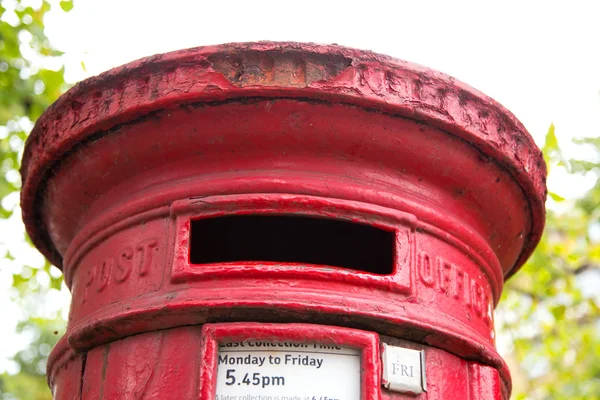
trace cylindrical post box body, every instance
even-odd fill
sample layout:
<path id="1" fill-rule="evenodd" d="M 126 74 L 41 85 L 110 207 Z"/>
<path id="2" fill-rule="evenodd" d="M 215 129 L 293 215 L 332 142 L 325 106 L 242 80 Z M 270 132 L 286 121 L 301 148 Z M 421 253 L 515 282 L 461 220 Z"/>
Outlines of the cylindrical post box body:
<path id="1" fill-rule="evenodd" d="M 528 258 L 540 237 L 544 225 L 545 164 L 534 142 L 514 116 L 490 98 L 442 73 L 380 55 L 336 46 L 267 42 L 198 48 L 145 58 L 77 84 L 44 113 L 29 137 L 23 160 L 22 214 L 32 240 L 41 252 L 62 270 L 73 297 L 66 334 L 52 352 L 48 365 L 48 379 L 56 399 L 216 399 L 225 400 L 460 398 L 508 399 L 510 392 L 510 374 L 494 346 L 493 309 L 498 302 L 504 281 Z"/>

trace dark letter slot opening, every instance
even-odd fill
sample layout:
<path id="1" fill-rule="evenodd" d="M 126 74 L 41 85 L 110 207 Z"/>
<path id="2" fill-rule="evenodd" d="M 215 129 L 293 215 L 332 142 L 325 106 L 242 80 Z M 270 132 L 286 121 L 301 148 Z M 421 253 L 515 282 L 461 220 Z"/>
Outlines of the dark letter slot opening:
<path id="1" fill-rule="evenodd" d="M 190 263 L 195 264 L 206 264 L 228 262 L 279 262 L 302 263 L 338 267 L 382 275 L 387 275 L 393 272 L 395 245 L 395 232 L 382 230 L 371 226 L 338 220 L 315 218 L 302 216 L 254 215 L 242 215 L 192 220 L 190 236 Z"/>

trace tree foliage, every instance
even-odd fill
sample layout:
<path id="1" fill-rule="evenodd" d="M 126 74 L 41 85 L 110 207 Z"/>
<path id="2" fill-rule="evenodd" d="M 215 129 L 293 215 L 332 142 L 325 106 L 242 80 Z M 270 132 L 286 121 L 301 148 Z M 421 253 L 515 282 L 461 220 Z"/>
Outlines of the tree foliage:
<path id="1" fill-rule="evenodd" d="M 44 15 L 50 8 L 50 4 L 44 0 L 38 10 L 26 5 L 27 1 L 9 2 L 3 0 L 0 4 L 0 147 L 1 166 L 0 183 L 0 198 L 19 190 L 20 184 L 17 170 L 19 163 L 19 157 L 26 135 L 30 131 L 32 124 L 41 114 L 65 89 L 64 70 L 60 65 L 58 57 L 61 53 L 52 48 L 44 32 Z M 8 217 L 12 211 L 3 205 L 0 209 L 1 216 Z M 58 70 L 50 68 L 59 64 Z"/>
<path id="2" fill-rule="evenodd" d="M 547 134 L 543 151 L 550 173 L 557 168 L 567 168 L 573 174 L 592 174 L 595 178 L 595 185 L 579 200 L 567 201 L 553 193 L 549 194 L 549 206 L 545 231 L 541 241 L 533 255 L 524 267 L 508 282 L 497 313 L 501 324 L 498 328 L 510 338 L 515 362 L 512 371 L 516 383 L 513 395 L 514 399 L 600 399 L 600 256 L 600 138 L 579 140 L 580 145 L 588 148 L 581 152 L 590 156 L 584 160 L 566 160 L 559 147 L 552 125 Z"/>
<path id="3" fill-rule="evenodd" d="M 566 200 L 554 193 L 550 193 L 546 230 L 536 251 L 521 271 L 507 283 L 497 314 L 499 333 L 510 339 L 509 359 L 515 383 L 513 399 L 598 399 L 600 395 L 600 293 L 597 286 L 600 281 L 600 138 L 580 140 L 579 144 L 587 149 L 585 159 L 567 160 L 562 153 L 553 126 L 547 133 L 543 151 L 551 173 L 558 168 L 567 168 L 571 174 L 593 174 L 596 184 L 582 198 L 575 201 Z M 44 17 L 52 5 L 47 1 L 5 0 L 0 0 L 0 219 L 18 218 L 16 201 L 20 185 L 18 169 L 25 138 L 42 111 L 65 90 L 64 71 L 59 52 L 52 47 L 44 33 Z M 13 275 L 14 298 L 23 306 L 23 318 L 17 330 L 28 338 L 30 344 L 15 354 L 14 359 L 21 371 L 16 375 L 0 374 L 0 399 L 50 399 L 50 394 L 45 382 L 45 361 L 65 323 L 56 315 L 41 315 L 37 310 L 48 292 L 60 288 L 61 278 L 46 264 L 42 266 L 20 266 Z M 0 242 L 0 258 L 8 264 L 17 262 L 13 253 Z M 72 1 L 60 1 L 59 5 L 65 12 L 71 9 Z"/>
<path id="4" fill-rule="evenodd" d="M 44 32 L 44 17 L 51 7 L 49 1 L 1 0 L 0 8 L 0 218 L 7 219 L 19 218 L 18 193 L 21 184 L 18 170 L 25 139 L 37 118 L 66 88 L 63 65 L 58 51 L 52 47 Z M 45 297 L 50 291 L 59 289 L 62 279 L 47 262 L 39 266 L 22 265 L 13 250 L 0 241 L 0 256 L 3 268 L 9 267 L 13 272 L 13 290 L 10 294 L 23 310 L 18 332 L 29 339 L 30 343 L 26 348 L 17 352 L 13 359 L 20 371 L 17 375 L 0 374 L 0 398 L 4 400 L 13 399 L 50 399 L 51 395 L 47 387 L 45 375 L 45 366 L 48 354 L 58 337 L 55 331 L 63 329 L 65 323 L 57 313 L 41 312 Z M 67 11 L 72 5 L 71 1 L 63 1 L 59 5 Z M 23 232 L 16 230 L 21 235 L 24 243 L 27 239 Z"/>

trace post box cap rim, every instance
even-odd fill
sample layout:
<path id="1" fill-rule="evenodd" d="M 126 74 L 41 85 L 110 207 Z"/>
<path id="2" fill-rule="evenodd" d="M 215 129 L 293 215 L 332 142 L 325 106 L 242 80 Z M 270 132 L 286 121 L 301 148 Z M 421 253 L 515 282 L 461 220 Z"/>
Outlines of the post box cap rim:
<path id="1" fill-rule="evenodd" d="M 511 112 L 481 92 L 445 74 L 415 64 L 372 52 L 335 45 L 283 42 L 255 42 L 199 47 L 146 57 L 87 79 L 74 86 L 43 113 L 27 140 L 21 167 L 23 186 L 21 197 L 23 217 L 27 231 L 36 247 L 54 264 L 61 267 L 62 257 L 54 247 L 39 214 L 43 188 L 54 166 L 80 143 L 119 124 L 154 111 L 188 103 L 208 102 L 247 97 L 287 98 L 303 98 L 350 104 L 409 118 L 437 127 L 468 142 L 509 172 L 528 200 L 531 213 L 531 230 L 525 239 L 521 256 L 507 276 L 512 275 L 527 259 L 539 241 L 544 227 L 546 190 L 546 167 L 541 153 L 524 127 Z M 265 62 L 272 66 L 271 73 L 240 71 L 235 64 L 248 61 L 258 64 Z M 297 67 L 300 73 L 277 75 L 278 61 L 281 68 Z"/>

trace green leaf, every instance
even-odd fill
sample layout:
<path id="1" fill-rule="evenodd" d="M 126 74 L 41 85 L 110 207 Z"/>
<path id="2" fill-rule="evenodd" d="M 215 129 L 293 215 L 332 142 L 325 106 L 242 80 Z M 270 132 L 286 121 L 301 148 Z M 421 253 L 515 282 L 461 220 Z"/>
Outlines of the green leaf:
<path id="1" fill-rule="evenodd" d="M 63 11 L 68 12 L 73 8 L 73 1 L 71 0 L 62 0 L 64 1 L 60 1 L 60 7 L 61 7 Z"/>
<path id="2" fill-rule="evenodd" d="M 559 149 L 558 145 L 558 141 L 556 136 L 555 133 L 555 128 L 554 124 L 551 124 L 549 128 L 545 137 L 545 141 L 544 148 L 545 151 L 553 150 L 555 151 Z"/>
<path id="3" fill-rule="evenodd" d="M 561 202 L 565 200 L 565 198 L 553 192 L 550 192 L 549 190 L 548 194 L 553 200 L 557 202 Z"/>

